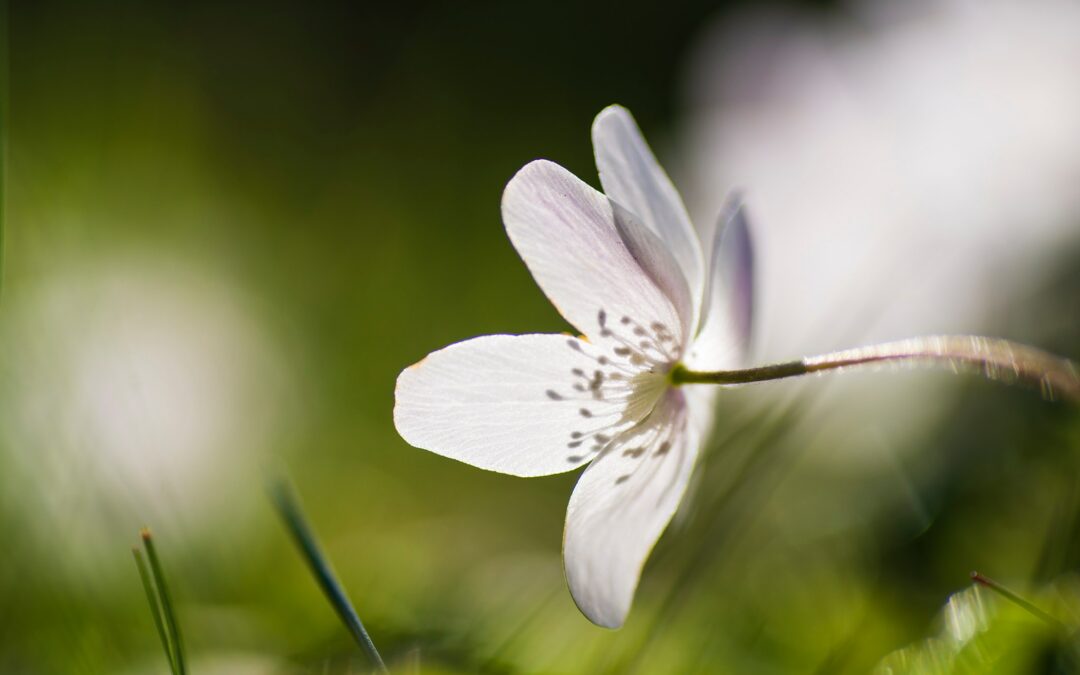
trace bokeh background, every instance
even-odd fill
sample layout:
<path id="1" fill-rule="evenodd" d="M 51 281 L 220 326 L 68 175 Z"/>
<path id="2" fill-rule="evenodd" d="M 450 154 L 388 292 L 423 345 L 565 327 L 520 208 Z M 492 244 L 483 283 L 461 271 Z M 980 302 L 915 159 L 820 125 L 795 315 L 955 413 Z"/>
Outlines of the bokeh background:
<path id="1" fill-rule="evenodd" d="M 268 480 L 288 476 L 379 648 L 395 671 L 529 673 L 1073 672 L 1080 609 L 1080 414 L 1034 393 L 947 374 L 903 371 L 850 374 L 728 391 L 690 498 L 650 559 L 629 623 L 617 633 L 594 627 L 577 612 L 565 587 L 559 557 L 563 512 L 575 475 L 525 480 L 490 474 L 406 446 L 391 421 L 396 373 L 434 349 L 479 334 L 565 330 L 507 241 L 498 218 L 502 186 L 519 167 L 538 156 L 556 160 L 596 186 L 588 132 L 593 115 L 613 101 L 630 107 L 705 231 L 731 188 L 745 190 L 759 248 L 756 357 L 772 360 L 930 332 L 976 332 L 1023 340 L 1080 360 L 1080 8 L 1064 1 L 617 3 L 152 3 L 12 2 L 3 15 L 6 53 L 3 289 L 0 298 L 0 671 L 16 673 L 167 672 L 130 552 L 142 524 L 155 529 L 196 673 L 365 673 L 366 666 L 295 553 L 264 492 Z M 1064 622 L 1061 628 L 969 584 L 972 568 L 998 579 Z"/>

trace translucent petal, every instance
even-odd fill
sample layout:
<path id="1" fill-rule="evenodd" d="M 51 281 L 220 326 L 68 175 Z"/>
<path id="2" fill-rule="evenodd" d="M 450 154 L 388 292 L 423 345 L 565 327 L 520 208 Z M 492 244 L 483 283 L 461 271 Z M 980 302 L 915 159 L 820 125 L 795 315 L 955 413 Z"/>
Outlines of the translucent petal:
<path id="1" fill-rule="evenodd" d="M 633 213 L 668 246 L 684 275 L 693 300 L 692 306 L 697 310 L 704 291 L 705 267 L 699 240 L 679 194 L 648 146 L 631 114 L 621 106 L 614 105 L 606 108 L 597 116 L 593 124 L 592 133 L 596 162 L 602 186 L 607 196 Z"/>
<path id="2" fill-rule="evenodd" d="M 593 623 L 610 628 L 621 627 L 629 610 L 643 565 L 655 543 L 673 516 L 684 494 L 697 457 L 699 440 L 692 425 L 688 424 L 687 406 L 679 389 L 668 389 L 649 417 L 614 440 L 588 468 L 577 483 L 569 504 L 564 537 L 564 565 L 570 590 L 579 608 Z"/>
<path id="3" fill-rule="evenodd" d="M 456 343 L 436 352 L 399 374 L 395 396 L 394 421 L 400 435 L 412 445 L 488 470 L 520 476 L 548 475 L 572 470 L 596 456 L 596 448 L 649 412 L 656 393 L 624 366 L 616 365 L 598 349 L 583 340 L 563 335 L 492 335 Z"/>
<path id="4" fill-rule="evenodd" d="M 650 357 L 659 362 L 673 360 L 688 334 L 683 325 L 689 325 L 672 301 L 629 250 L 619 233 L 613 204 L 605 197 L 553 162 L 539 160 L 526 165 L 511 179 L 504 192 L 502 204 L 503 218 L 509 237 L 543 291 L 566 319 L 597 344 L 614 337 L 651 352 Z M 655 344 L 640 347 L 646 339 Z"/>
<path id="5" fill-rule="evenodd" d="M 754 251 L 747 218 L 741 199 L 736 195 L 729 199 L 714 237 L 709 268 L 709 279 L 703 301 L 700 328 L 686 361 L 689 368 L 699 370 L 714 370 L 739 367 L 745 363 L 752 332 L 754 293 Z"/>
<path id="6" fill-rule="evenodd" d="M 622 206 L 612 201 L 612 206 L 617 230 L 628 250 L 642 268 L 671 301 L 682 321 L 682 330 L 684 335 L 691 335 L 695 328 L 693 324 L 695 308 L 694 301 L 684 275 L 667 244 Z"/>
<path id="7" fill-rule="evenodd" d="M 706 440 L 710 437 L 714 427 L 718 398 L 723 392 L 724 387 L 708 384 L 690 384 L 679 387 L 685 399 L 688 410 L 688 423 L 699 439 Z"/>

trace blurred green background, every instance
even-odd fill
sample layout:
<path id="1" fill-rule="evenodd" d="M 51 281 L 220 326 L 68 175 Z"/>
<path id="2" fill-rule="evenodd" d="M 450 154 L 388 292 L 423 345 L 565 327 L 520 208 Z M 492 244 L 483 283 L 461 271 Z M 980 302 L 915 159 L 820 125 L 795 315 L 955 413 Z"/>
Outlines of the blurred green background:
<path id="1" fill-rule="evenodd" d="M 1080 562 L 1080 418 L 1073 409 L 995 384 L 907 373 L 949 393 L 924 399 L 945 412 L 901 437 L 820 428 L 811 402 L 831 381 L 730 392 L 691 497 L 649 561 L 630 621 L 617 633 L 594 627 L 577 612 L 564 585 L 559 557 L 563 514 L 575 475 L 526 480 L 485 473 L 407 446 L 392 428 L 393 385 L 399 370 L 437 348 L 474 335 L 565 330 L 504 236 L 498 211 L 502 186 L 521 165 L 539 156 L 555 160 L 596 185 L 587 129 L 597 111 L 615 101 L 631 108 L 663 159 L 680 119 L 687 58 L 707 26 L 743 11 L 743 3 L 238 3 L 12 3 L 6 16 L 9 64 L 2 318 L 0 491 L 0 671 L 16 673 L 166 672 L 130 552 L 142 524 L 153 526 L 172 584 L 196 673 L 364 672 L 366 666 L 293 550 L 263 492 L 267 477 L 290 477 L 375 642 L 395 671 L 529 673 L 868 672 L 892 651 L 914 645 L 896 672 L 1070 672 L 1073 643 L 1047 624 L 984 593 L 978 600 L 983 642 L 939 637 L 936 617 L 973 568 L 1007 583 L 1071 625 L 1080 625 L 1080 595 L 1071 576 Z M 1021 301 L 993 318 L 994 331 L 1080 358 L 1078 252 L 1060 252 Z M 839 436 L 851 440 L 854 454 L 886 448 L 883 462 L 820 462 Z M 844 9 L 810 2 L 798 12 L 844 17 Z"/>

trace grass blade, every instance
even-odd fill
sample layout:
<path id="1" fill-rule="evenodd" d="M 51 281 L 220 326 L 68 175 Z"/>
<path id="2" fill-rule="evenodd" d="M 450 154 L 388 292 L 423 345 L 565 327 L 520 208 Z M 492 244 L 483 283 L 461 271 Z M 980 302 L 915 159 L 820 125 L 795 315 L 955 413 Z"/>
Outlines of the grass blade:
<path id="1" fill-rule="evenodd" d="M 974 570 L 970 576 L 974 582 L 988 588 L 1057 629 L 1067 632 L 1067 627 L 1059 620 L 996 581 Z"/>
<path id="2" fill-rule="evenodd" d="M 160 638 L 173 675 L 178 675 L 177 666 L 170 641 L 164 625 L 161 609 L 158 599 L 157 593 L 141 551 L 138 547 L 132 547 L 132 551 L 147 598 L 157 631 Z"/>
<path id="3" fill-rule="evenodd" d="M 160 603 L 173 647 L 173 653 L 178 675 L 186 675 L 187 672 L 182 637 L 160 561 L 156 551 L 151 533 L 148 528 L 144 528 L 140 533 L 145 547 L 150 567 L 160 598 Z"/>
<path id="4" fill-rule="evenodd" d="M 271 488 L 271 496 L 278 511 L 323 592 L 354 639 L 367 655 L 375 668 L 380 672 L 388 672 L 385 664 L 336 576 L 333 572 L 328 561 L 320 549 L 313 533 L 306 521 L 290 488 L 279 482 Z"/>

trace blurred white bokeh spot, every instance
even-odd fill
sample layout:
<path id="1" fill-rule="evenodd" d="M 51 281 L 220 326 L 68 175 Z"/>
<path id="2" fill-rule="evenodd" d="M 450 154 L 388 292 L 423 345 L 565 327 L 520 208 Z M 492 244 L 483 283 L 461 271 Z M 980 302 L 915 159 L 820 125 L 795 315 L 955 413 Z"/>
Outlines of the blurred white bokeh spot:
<path id="1" fill-rule="evenodd" d="M 133 541 L 141 523 L 180 525 L 188 530 L 233 519 L 246 498 L 261 494 L 260 460 L 295 417 L 295 399 L 278 347 L 266 325 L 252 312 L 255 305 L 208 268 L 171 260 L 128 258 L 76 263 L 6 288 L 2 383 L 3 452 L 14 471 L 6 472 L 6 491 L 18 493 L 33 519 L 66 537 L 65 550 L 94 550 L 94 540 L 106 532 L 124 533 Z M 233 508 L 215 512 L 226 502 Z"/>

